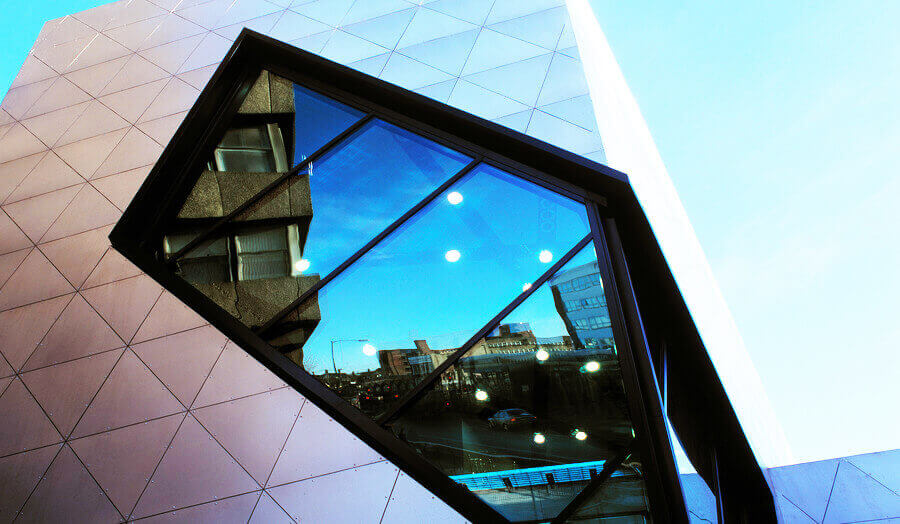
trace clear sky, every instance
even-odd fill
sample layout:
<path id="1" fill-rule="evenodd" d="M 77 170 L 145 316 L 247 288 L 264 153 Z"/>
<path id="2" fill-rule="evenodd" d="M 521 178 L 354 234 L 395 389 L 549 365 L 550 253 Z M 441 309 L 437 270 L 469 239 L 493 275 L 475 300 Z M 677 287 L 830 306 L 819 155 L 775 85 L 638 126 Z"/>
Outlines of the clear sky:
<path id="1" fill-rule="evenodd" d="M 900 205 L 900 40 L 897 36 L 900 2 L 671 2 L 592 0 L 597 16 L 649 126 L 743 336 L 798 462 L 900 447 L 900 419 L 896 403 L 900 397 L 900 293 L 898 232 Z"/>
<path id="2" fill-rule="evenodd" d="M 641 108 L 758 369 L 797 460 L 804 461 L 900 447 L 900 421 L 895 404 L 900 397 L 900 305 L 898 226 L 900 222 L 900 175 L 897 162 L 900 139 L 900 40 L 897 36 L 900 2 L 864 1 L 804 2 L 683 2 L 591 0 L 627 80 Z M 96 1 L 0 0 L 4 17 L 0 34 L 0 93 L 7 90 L 44 21 L 105 3 Z"/>

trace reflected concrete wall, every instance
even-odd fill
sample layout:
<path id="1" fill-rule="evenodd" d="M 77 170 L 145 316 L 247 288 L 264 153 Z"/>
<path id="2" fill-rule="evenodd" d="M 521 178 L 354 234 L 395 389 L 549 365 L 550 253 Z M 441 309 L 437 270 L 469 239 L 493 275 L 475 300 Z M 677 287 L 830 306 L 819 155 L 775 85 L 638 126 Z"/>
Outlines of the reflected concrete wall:
<path id="1" fill-rule="evenodd" d="M 75 516 L 89 522 L 116 522 L 154 516 L 188 521 L 317 522 L 417 522 L 460 522 L 461 517 L 305 400 L 110 248 L 106 237 L 240 30 L 248 27 L 601 162 L 607 160 L 568 12 L 563 0 L 440 0 L 422 3 L 399 0 L 123 0 L 46 23 L 0 107 L 0 447 L 0 523 L 14 520 L 51 522 Z"/>

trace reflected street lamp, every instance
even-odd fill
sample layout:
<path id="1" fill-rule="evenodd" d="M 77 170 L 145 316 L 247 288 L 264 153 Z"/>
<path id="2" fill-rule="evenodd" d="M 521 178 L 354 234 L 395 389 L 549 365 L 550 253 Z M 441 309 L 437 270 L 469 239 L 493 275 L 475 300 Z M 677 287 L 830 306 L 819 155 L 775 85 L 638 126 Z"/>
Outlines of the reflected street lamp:
<path id="1" fill-rule="evenodd" d="M 329 342 L 331 342 L 331 354 L 334 371 L 335 374 L 337 374 L 337 369 L 334 354 L 334 344 L 337 342 L 355 341 L 358 342 L 368 342 L 368 339 L 333 339 Z"/>

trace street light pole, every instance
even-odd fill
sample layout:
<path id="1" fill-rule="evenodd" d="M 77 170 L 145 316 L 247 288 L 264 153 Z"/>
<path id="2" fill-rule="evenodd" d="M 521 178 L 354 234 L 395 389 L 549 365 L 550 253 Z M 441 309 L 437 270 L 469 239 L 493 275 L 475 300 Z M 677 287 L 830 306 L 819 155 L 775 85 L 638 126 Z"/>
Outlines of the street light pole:
<path id="1" fill-rule="evenodd" d="M 334 373 L 337 374 L 337 370 L 334 353 L 334 346 L 335 342 L 355 341 L 358 342 L 368 342 L 368 339 L 331 339 L 331 355 L 334 369 Z"/>

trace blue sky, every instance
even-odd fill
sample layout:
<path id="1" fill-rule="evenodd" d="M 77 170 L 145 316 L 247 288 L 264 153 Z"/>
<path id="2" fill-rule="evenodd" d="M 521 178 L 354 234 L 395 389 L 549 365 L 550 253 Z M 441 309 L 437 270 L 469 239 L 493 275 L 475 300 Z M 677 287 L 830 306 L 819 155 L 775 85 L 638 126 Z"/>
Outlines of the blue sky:
<path id="1" fill-rule="evenodd" d="M 747 3 L 700 1 L 685 3 L 668 2 L 592 0 L 603 28 L 646 119 L 755 362 L 797 459 L 804 461 L 900 447 L 900 418 L 891 415 L 900 396 L 899 324 L 898 315 L 900 248 L 896 242 L 900 191 L 897 156 L 900 139 L 900 40 L 895 36 L 900 2 L 869 1 L 816 3 L 763 1 Z M 93 1 L 21 1 L 0 0 L 5 17 L 0 34 L 0 91 L 5 92 L 45 20 L 105 3 Z"/>
<path id="2" fill-rule="evenodd" d="M 649 126 L 756 365 L 798 462 L 900 447 L 900 422 L 895 404 L 900 396 L 900 305 L 898 226 L 900 222 L 898 152 L 900 141 L 900 46 L 895 23 L 900 17 L 900 2 L 837 2 L 819 3 L 797 2 L 665 2 L 592 0 L 597 16 Z"/>

